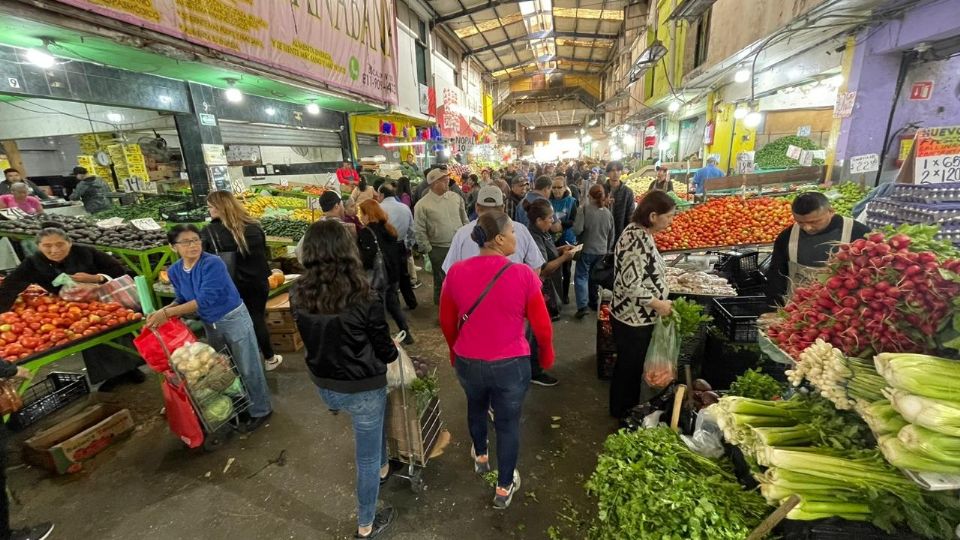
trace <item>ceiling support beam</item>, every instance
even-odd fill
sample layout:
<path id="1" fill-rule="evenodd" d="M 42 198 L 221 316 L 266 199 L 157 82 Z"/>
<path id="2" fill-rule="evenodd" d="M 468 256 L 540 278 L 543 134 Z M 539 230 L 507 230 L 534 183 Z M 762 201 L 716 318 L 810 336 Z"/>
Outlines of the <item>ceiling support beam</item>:
<path id="1" fill-rule="evenodd" d="M 481 12 L 485 10 L 494 8 L 501 5 L 516 4 L 520 3 L 521 0 L 488 0 L 486 3 L 476 6 L 468 8 L 464 8 L 459 11 L 438 17 L 434 19 L 433 24 L 441 24 L 463 17 Z"/>
<path id="2" fill-rule="evenodd" d="M 589 39 L 608 40 L 615 40 L 620 36 L 617 34 L 604 34 L 584 32 L 568 31 L 554 31 L 553 36 L 557 38 Z"/>

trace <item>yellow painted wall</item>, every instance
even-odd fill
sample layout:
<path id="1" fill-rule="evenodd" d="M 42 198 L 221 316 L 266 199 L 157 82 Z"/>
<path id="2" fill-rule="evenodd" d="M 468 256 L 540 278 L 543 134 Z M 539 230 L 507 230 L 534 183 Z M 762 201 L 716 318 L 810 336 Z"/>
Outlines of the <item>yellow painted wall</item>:
<path id="1" fill-rule="evenodd" d="M 706 154 L 717 154 L 721 157 L 717 166 L 726 172 L 732 160 L 735 166 L 738 152 L 755 150 L 756 136 L 756 130 L 745 127 L 741 121 L 736 121 L 736 132 L 733 138 L 732 151 L 731 153 L 731 133 L 734 128 L 735 119 L 733 115 L 734 109 L 734 104 L 721 104 L 719 109 L 715 106 L 708 106 L 707 120 L 715 123 L 713 144 L 706 147 Z M 708 98 L 708 105 L 714 102 L 715 95 L 711 94 Z"/>
<path id="2" fill-rule="evenodd" d="M 679 87 L 684 74 L 683 69 L 684 48 L 686 40 L 687 23 L 683 22 L 677 23 L 673 31 L 674 22 L 667 22 L 674 8 L 674 4 L 680 4 L 678 0 L 659 0 L 657 8 L 657 20 L 656 38 L 662 42 L 668 51 L 662 62 L 658 62 L 655 69 L 650 70 L 646 73 L 653 73 L 652 91 L 651 102 L 656 102 L 672 94 L 670 84 L 675 88 Z M 669 70 L 672 65 L 672 76 Z M 670 36 L 672 30 L 674 35 Z"/>
<path id="3" fill-rule="evenodd" d="M 484 123 L 489 126 L 493 126 L 494 122 L 494 107 L 493 96 L 489 94 L 483 94 L 483 115 Z"/>

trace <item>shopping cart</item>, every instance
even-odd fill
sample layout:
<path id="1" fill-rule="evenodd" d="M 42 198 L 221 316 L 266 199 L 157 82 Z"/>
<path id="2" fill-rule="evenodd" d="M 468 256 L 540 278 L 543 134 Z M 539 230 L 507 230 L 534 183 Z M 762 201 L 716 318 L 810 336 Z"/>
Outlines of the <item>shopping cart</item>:
<path id="1" fill-rule="evenodd" d="M 401 385 L 388 394 L 386 425 L 388 449 L 391 465 L 401 470 L 394 475 L 409 481 L 411 489 L 415 494 L 425 489 L 422 473 L 438 440 L 443 427 L 439 397 L 433 396 L 428 399 L 416 396 L 410 388 L 403 369 L 399 369 Z M 398 344 L 406 335 L 402 332 L 394 338 Z"/>
<path id="2" fill-rule="evenodd" d="M 249 409 L 251 404 L 246 387 L 228 347 L 224 346 L 217 354 L 218 365 L 196 382 L 189 382 L 185 375 L 171 363 L 171 371 L 165 375 L 169 383 L 172 374 L 184 388 L 196 415 L 203 429 L 203 450 L 212 451 L 222 446 L 232 433 L 240 428 L 240 415 Z M 211 412 L 215 406 L 231 412 L 217 417 Z"/>

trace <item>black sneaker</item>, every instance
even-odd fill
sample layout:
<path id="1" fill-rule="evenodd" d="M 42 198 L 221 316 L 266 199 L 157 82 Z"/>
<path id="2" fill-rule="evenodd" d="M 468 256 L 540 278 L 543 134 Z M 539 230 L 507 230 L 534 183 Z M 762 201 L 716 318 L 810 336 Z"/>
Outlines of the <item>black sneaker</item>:
<path id="1" fill-rule="evenodd" d="M 550 387 L 555 386 L 559 383 L 558 379 L 544 372 L 531 379 L 531 383 L 546 387 Z"/>
<path id="2" fill-rule="evenodd" d="M 582 308 L 577 310 L 575 314 L 576 319 L 581 320 L 585 317 L 590 314 L 590 312 L 589 308 Z"/>
<path id="3" fill-rule="evenodd" d="M 44 540 L 48 538 L 54 529 L 54 524 L 47 522 L 30 527 L 11 531 L 11 540 Z"/>
<path id="4" fill-rule="evenodd" d="M 251 433 L 256 430 L 263 426 L 268 421 L 272 414 L 272 412 L 264 416 L 260 417 L 251 417 L 248 421 L 240 425 L 240 430 L 245 433 Z"/>
<path id="5" fill-rule="evenodd" d="M 396 516 L 397 512 L 391 505 L 384 505 L 382 509 L 378 510 L 373 521 L 371 532 L 366 535 L 361 535 L 358 531 L 355 535 L 355 538 L 360 539 L 371 539 L 377 537 L 389 528 Z"/>

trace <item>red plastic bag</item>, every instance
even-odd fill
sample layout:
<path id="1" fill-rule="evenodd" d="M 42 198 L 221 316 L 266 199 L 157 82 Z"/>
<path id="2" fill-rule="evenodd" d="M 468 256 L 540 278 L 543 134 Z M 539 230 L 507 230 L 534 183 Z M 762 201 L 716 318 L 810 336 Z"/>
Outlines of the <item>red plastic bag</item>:
<path id="1" fill-rule="evenodd" d="M 172 432 L 176 435 L 190 448 L 195 448 L 203 444 L 204 436 L 199 420 L 188 397 L 184 383 L 180 382 L 172 372 L 163 380 L 162 387 L 168 424 Z"/>
<path id="2" fill-rule="evenodd" d="M 190 329 L 178 318 L 174 318 L 154 329 L 144 327 L 140 335 L 134 339 L 134 345 L 145 361 L 153 370 L 162 373 L 170 371 L 169 359 L 171 354 L 182 346 L 196 342 L 196 338 Z"/>

